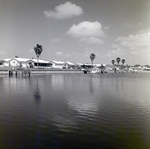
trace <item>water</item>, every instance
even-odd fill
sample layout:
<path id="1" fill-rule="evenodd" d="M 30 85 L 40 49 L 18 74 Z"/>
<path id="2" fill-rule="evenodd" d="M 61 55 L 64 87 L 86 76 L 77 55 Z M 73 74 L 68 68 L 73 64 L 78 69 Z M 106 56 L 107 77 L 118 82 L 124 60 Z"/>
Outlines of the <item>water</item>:
<path id="1" fill-rule="evenodd" d="M 93 149 L 91 148 L 130 149 L 150 149 L 150 74 L 98 74 L 100 75 L 92 74 L 52 74 L 50 75 L 36 75 L 29 77 L 16 77 L 0 76 L 0 148 L 5 149 L 15 149 L 19 148 L 23 149 L 32 148 L 73 148 L 86 148 Z"/>

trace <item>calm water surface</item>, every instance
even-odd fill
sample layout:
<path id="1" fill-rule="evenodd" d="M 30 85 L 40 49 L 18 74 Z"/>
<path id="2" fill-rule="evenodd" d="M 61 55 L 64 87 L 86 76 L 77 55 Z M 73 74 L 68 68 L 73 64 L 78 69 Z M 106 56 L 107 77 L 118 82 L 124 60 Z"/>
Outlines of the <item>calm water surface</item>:
<path id="1" fill-rule="evenodd" d="M 49 75 L 36 75 L 29 77 L 14 77 L 0 76 L 0 148 L 13 149 L 21 148 L 23 149 L 32 148 L 36 149 L 41 148 L 86 148 L 93 149 L 91 148 L 130 149 L 150 149 L 150 74 L 102 74 L 98 75 L 94 74 L 51 74 Z"/>

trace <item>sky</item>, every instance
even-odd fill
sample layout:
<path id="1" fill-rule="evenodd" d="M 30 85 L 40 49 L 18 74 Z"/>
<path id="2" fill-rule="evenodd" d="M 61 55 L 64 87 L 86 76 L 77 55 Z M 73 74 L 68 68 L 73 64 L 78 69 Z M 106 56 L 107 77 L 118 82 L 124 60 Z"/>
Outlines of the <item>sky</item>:
<path id="1" fill-rule="evenodd" d="M 133 65 L 135 64 L 150 65 L 150 0 L 68 0 L 70 1 L 62 0 L 0 0 L 0 59 L 11 58 L 17 55 L 18 56 L 24 58 L 36 58 L 36 55 L 33 49 L 38 44 L 42 45 L 43 51 L 40 56 L 40 59 L 47 60 L 54 60 L 69 61 L 75 63 L 91 63 L 90 54 L 93 53 L 96 55 L 94 63 L 101 64 L 109 64 L 118 57 L 125 60 L 125 64 Z"/>

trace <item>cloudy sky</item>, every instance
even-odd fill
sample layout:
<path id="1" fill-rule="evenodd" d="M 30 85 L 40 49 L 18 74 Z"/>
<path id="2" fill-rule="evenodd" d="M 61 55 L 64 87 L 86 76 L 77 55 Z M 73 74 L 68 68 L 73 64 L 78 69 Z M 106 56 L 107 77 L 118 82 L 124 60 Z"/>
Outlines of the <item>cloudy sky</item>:
<path id="1" fill-rule="evenodd" d="M 68 1 L 64 0 L 0 0 L 0 59 L 12 57 L 16 55 L 20 57 L 29 58 L 36 57 L 33 49 L 36 44 L 39 44 L 43 46 L 43 51 L 40 58 L 46 60 L 59 60 L 83 63 L 90 63 L 90 59 L 89 57 L 91 53 L 95 53 L 96 57 L 93 63 L 105 63 L 110 64 L 112 59 L 119 57 L 126 60 L 126 64 L 150 64 L 150 0 L 72 0 Z"/>

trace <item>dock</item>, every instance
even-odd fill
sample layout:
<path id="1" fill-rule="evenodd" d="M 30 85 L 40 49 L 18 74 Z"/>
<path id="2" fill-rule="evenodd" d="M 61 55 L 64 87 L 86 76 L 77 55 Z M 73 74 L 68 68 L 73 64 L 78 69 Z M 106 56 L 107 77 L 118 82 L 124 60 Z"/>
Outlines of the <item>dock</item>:
<path id="1" fill-rule="evenodd" d="M 10 69 L 8 73 L 9 73 L 9 77 L 13 76 L 17 76 L 15 77 L 20 76 L 26 76 L 30 77 L 30 75 L 31 73 L 29 68 L 15 67 L 11 69 Z"/>

